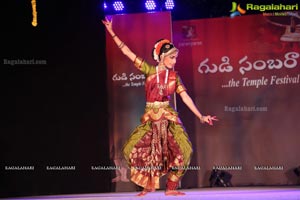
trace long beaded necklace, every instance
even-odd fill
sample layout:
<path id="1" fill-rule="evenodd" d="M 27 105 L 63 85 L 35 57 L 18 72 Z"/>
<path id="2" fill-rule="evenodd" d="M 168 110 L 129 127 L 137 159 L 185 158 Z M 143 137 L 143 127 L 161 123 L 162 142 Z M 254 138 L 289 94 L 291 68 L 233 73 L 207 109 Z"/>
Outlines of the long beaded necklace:
<path id="1" fill-rule="evenodd" d="M 158 66 L 156 66 L 156 72 L 157 86 L 159 90 L 159 93 L 162 97 L 163 95 L 163 90 L 166 88 L 168 79 L 169 71 L 170 70 L 166 69 L 166 74 L 164 84 L 160 84 L 160 81 L 158 71 Z"/>

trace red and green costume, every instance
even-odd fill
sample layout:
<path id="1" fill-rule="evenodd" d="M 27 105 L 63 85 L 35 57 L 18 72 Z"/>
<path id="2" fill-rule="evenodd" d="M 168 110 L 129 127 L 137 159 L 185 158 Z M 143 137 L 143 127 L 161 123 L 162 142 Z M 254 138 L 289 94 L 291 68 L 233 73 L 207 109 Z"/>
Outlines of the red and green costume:
<path id="1" fill-rule="evenodd" d="M 189 165 L 192 152 L 192 146 L 187 134 L 178 116 L 178 114 L 169 104 L 170 95 L 174 94 L 174 92 L 180 93 L 186 90 L 177 72 L 169 70 L 158 71 L 156 67 L 149 64 L 139 58 L 134 61 L 136 66 L 146 77 L 145 85 L 146 99 L 146 106 L 144 114 L 141 118 L 141 124 L 136 127 L 123 147 L 123 153 L 131 169 L 131 179 L 133 182 L 147 190 L 159 189 L 159 181 L 160 177 L 168 173 L 167 190 L 176 190 L 181 177 L 184 175 L 186 167 Z"/>

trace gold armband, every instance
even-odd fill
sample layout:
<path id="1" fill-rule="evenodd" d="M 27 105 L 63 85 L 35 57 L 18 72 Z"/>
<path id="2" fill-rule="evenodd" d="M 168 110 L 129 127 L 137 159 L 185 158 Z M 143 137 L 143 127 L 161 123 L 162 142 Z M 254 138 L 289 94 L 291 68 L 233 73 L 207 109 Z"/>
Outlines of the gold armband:
<path id="1" fill-rule="evenodd" d="M 136 56 L 136 59 L 135 57 L 133 64 L 134 62 L 135 67 L 136 66 L 139 70 L 144 60 L 141 58 Z"/>
<path id="2" fill-rule="evenodd" d="M 186 89 L 183 85 L 179 85 L 176 90 L 176 93 L 179 94 L 184 91 L 186 91 Z"/>

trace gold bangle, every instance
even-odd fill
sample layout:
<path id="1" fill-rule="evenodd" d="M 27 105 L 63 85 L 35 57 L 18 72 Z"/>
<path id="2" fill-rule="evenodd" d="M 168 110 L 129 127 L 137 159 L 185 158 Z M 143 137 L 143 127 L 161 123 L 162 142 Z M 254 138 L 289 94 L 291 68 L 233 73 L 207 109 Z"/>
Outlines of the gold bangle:
<path id="1" fill-rule="evenodd" d="M 116 37 L 116 34 L 112 36 L 112 38 Z"/>
<path id="2" fill-rule="evenodd" d="M 121 42 L 119 46 L 117 47 L 121 49 L 124 47 L 124 42 Z"/>
<path id="3" fill-rule="evenodd" d="M 137 54 L 133 62 L 135 64 L 138 57 Z"/>

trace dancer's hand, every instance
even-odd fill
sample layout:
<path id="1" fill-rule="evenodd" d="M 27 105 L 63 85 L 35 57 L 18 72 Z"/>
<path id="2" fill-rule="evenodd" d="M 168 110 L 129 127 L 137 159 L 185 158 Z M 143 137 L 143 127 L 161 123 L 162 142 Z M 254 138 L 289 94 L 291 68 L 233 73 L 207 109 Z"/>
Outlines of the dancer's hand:
<path id="1" fill-rule="evenodd" d="M 108 32 L 112 33 L 113 32 L 112 25 L 113 22 L 112 19 L 110 21 L 106 16 L 105 20 L 101 20 L 102 22 L 105 26 Z"/>
<path id="2" fill-rule="evenodd" d="M 219 121 L 216 116 L 212 116 L 208 115 L 206 116 L 202 116 L 200 119 L 201 123 L 208 123 L 209 125 L 213 125 L 213 121 Z"/>

